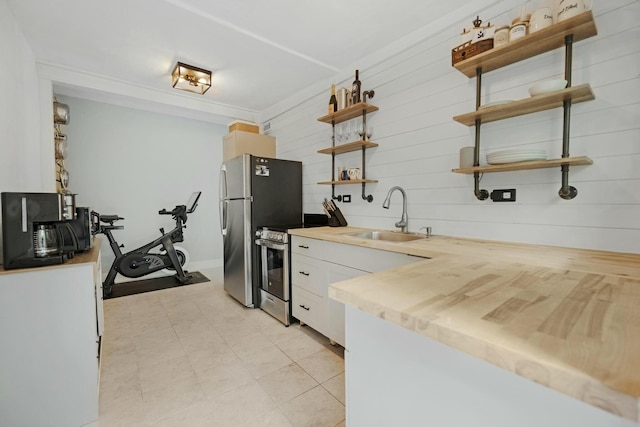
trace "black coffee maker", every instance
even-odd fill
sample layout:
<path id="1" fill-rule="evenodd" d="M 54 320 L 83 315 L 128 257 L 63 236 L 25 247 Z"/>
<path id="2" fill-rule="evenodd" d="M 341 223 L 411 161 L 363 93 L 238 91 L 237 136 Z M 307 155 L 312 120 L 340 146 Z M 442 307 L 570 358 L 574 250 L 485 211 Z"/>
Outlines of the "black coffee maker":
<path id="1" fill-rule="evenodd" d="M 18 193 L 5 192 L 1 193 L 3 259 L 4 269 L 11 269 L 61 264 L 72 258 L 75 252 L 89 249 L 92 243 L 91 226 L 88 216 L 88 208 L 76 208 L 76 212 L 80 209 L 85 209 L 81 212 L 86 215 L 80 219 L 76 218 L 70 219 L 65 214 L 65 202 L 62 194 L 54 193 Z M 88 235 L 82 232 L 86 228 Z M 75 231 L 74 226 L 79 230 Z"/>
<path id="2" fill-rule="evenodd" d="M 58 227 L 60 229 L 61 247 L 64 252 L 83 252 L 92 248 L 94 236 L 96 228 L 96 217 L 89 207 L 75 207 L 74 212 L 73 219 L 67 221 L 63 224 L 59 224 Z M 71 232 L 68 231 L 70 227 Z"/>

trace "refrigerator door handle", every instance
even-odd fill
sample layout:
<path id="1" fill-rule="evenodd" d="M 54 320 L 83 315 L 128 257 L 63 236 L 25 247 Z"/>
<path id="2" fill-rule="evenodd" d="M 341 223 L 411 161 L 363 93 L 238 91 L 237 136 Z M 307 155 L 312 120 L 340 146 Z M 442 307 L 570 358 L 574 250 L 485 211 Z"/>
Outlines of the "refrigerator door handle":
<path id="1" fill-rule="evenodd" d="M 220 199 L 224 200 L 228 199 L 228 191 L 227 174 L 226 167 L 224 164 L 221 166 L 220 173 L 219 181 L 220 185 Z"/>
<path id="2" fill-rule="evenodd" d="M 220 200 L 219 204 L 220 228 L 222 236 L 226 236 L 227 232 L 227 207 L 228 201 L 226 200 Z"/>
<path id="3" fill-rule="evenodd" d="M 227 209 L 228 197 L 227 180 L 226 167 L 223 163 L 220 170 L 219 182 L 220 190 L 219 212 L 220 222 L 220 228 L 222 236 L 225 236 L 227 233 L 226 225 L 227 227 Z"/>

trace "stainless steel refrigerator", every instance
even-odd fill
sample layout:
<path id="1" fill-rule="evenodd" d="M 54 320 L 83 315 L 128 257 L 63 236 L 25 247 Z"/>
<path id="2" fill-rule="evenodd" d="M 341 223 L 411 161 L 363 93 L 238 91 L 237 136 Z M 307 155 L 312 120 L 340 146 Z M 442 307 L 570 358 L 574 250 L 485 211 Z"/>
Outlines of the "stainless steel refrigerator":
<path id="1" fill-rule="evenodd" d="M 224 251 L 224 290 L 247 307 L 259 307 L 259 249 L 255 243 L 256 231 L 263 226 L 279 226 L 295 224 L 302 224 L 302 162 L 260 157 L 245 154 L 222 163 L 220 175 L 220 217 Z"/>

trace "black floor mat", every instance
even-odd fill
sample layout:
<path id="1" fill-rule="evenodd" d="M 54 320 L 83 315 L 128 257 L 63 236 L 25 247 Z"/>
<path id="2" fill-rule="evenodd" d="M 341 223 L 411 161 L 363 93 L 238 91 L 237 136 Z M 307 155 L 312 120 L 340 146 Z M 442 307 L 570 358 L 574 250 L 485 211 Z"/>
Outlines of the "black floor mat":
<path id="1" fill-rule="evenodd" d="M 182 286 L 187 286 L 180 283 L 175 276 L 168 276 L 164 277 L 125 282 L 113 284 L 111 295 L 104 295 L 104 299 L 110 299 L 125 296 L 143 293 L 170 288 Z M 201 273 L 196 271 L 197 272 L 188 272 L 193 275 L 193 277 L 190 284 L 200 283 L 209 281 L 209 279 Z"/>

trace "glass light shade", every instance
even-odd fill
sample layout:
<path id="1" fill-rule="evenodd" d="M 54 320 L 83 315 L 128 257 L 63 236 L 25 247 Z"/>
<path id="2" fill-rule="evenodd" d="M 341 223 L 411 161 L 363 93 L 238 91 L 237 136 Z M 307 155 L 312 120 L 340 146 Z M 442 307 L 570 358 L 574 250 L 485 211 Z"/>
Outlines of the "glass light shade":
<path id="1" fill-rule="evenodd" d="M 211 87 L 211 72 L 207 70 L 193 66 L 178 62 L 175 67 L 172 73 L 172 86 L 175 88 L 196 93 L 203 94 Z"/>

